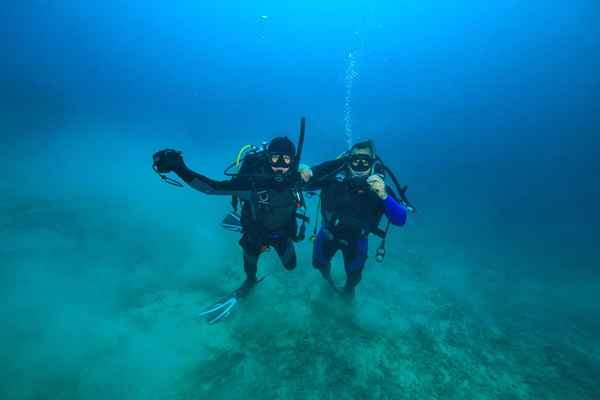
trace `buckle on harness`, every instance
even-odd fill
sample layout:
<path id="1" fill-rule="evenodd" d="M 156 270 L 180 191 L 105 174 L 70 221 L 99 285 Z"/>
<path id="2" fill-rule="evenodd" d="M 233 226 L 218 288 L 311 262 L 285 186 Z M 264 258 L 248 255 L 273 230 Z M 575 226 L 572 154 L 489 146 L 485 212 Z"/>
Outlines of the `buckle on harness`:
<path id="1" fill-rule="evenodd" d="M 376 249 L 376 254 L 375 258 L 378 263 L 382 263 L 384 260 L 386 252 L 385 247 L 381 246 Z"/>
<path id="2" fill-rule="evenodd" d="M 259 191 L 255 194 L 257 194 L 258 203 L 261 204 L 265 205 L 269 203 L 269 194 L 267 190 L 262 190 L 264 191 Z"/>

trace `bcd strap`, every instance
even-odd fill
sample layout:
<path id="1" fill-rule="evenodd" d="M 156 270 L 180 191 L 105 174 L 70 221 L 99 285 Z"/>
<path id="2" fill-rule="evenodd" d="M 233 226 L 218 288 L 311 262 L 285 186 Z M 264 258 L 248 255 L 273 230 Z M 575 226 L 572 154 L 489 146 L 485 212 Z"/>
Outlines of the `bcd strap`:
<path id="1" fill-rule="evenodd" d="M 306 223 L 310 222 L 310 218 L 309 217 L 305 215 L 300 213 L 296 213 L 295 216 L 298 219 L 302 221 L 304 222 L 302 223 Z"/>
<path id="2" fill-rule="evenodd" d="M 378 237 L 382 239 L 385 239 L 387 233 L 388 232 L 384 230 L 379 228 L 380 227 L 376 227 L 371 230 L 371 233 Z"/>
<path id="3" fill-rule="evenodd" d="M 231 197 L 231 204 L 234 211 L 237 212 L 238 210 L 239 199 L 237 194 L 234 193 Z"/>
<path id="4" fill-rule="evenodd" d="M 306 228 L 306 224 L 307 223 L 303 222 L 298 231 L 297 235 L 296 236 L 296 240 L 294 241 L 298 242 L 301 241 L 305 239 Z"/>
<path id="5" fill-rule="evenodd" d="M 390 227 L 390 223 L 389 219 L 388 219 L 385 230 L 383 231 L 377 228 L 383 235 L 384 236 L 379 236 L 383 239 L 382 240 L 380 244 L 376 250 L 376 254 L 375 258 L 378 263 L 382 263 L 384 261 L 386 253 L 385 244 L 386 237 L 389 229 Z"/>

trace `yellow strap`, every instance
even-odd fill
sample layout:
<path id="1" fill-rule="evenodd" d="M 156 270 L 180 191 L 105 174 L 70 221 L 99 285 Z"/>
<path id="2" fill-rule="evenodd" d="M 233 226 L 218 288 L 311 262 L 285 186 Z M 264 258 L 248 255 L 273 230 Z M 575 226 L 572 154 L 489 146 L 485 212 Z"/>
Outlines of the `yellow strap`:
<path id="1" fill-rule="evenodd" d="M 242 157 L 247 150 L 253 146 L 249 144 L 247 144 L 240 149 L 236 157 L 235 164 L 239 167 L 240 162 L 242 158 Z"/>

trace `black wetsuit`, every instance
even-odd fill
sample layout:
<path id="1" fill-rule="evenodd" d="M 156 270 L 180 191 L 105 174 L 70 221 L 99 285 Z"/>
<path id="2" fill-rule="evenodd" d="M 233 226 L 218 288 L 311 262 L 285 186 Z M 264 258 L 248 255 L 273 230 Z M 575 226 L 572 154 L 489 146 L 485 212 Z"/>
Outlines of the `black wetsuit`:
<path id="1" fill-rule="evenodd" d="M 245 168 L 244 173 L 229 180 L 223 181 L 216 181 L 195 172 L 183 166 L 173 171 L 191 187 L 203 193 L 218 195 L 235 195 L 242 203 L 241 219 L 243 230 L 243 235 L 239 242 L 244 251 L 243 255 L 244 269 L 248 280 L 252 281 L 256 280 L 258 258 L 265 249 L 270 246 L 274 248 L 279 256 L 284 267 L 288 270 L 293 270 L 296 266 L 296 257 L 293 242 L 295 238 L 297 225 L 295 217 L 299 199 L 296 189 L 298 177 L 289 177 L 280 183 L 276 183 L 270 165 L 266 162 L 252 162 L 251 168 Z"/>
<path id="2" fill-rule="evenodd" d="M 207 194 L 222 195 L 235 195 L 242 203 L 241 219 L 243 230 L 243 235 L 239 242 L 244 251 L 243 255 L 244 269 L 248 280 L 252 281 L 256 280 L 258 258 L 266 248 L 273 247 L 279 256 L 284 267 L 288 270 L 293 270 L 297 264 L 294 243 L 296 239 L 297 225 L 296 213 L 300 205 L 300 197 L 298 192 L 301 188 L 301 180 L 298 172 L 293 172 L 280 183 L 274 181 L 274 174 L 269 163 L 258 155 L 243 164 L 239 175 L 230 180 L 222 181 L 216 181 L 190 170 L 184 164 L 173 170 L 177 175 L 193 188 Z M 328 171 L 327 167 L 317 167 L 313 172 L 313 176 L 320 176 Z"/>

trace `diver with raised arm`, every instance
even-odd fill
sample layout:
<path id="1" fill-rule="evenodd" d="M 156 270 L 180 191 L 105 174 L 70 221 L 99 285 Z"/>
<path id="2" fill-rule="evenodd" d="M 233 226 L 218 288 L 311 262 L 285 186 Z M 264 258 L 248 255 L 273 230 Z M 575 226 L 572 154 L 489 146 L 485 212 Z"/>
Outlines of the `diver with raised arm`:
<path id="1" fill-rule="evenodd" d="M 244 283 L 227 298 L 204 311 L 201 315 L 206 316 L 210 323 L 219 322 L 227 317 L 238 300 L 246 296 L 262 279 L 257 278 L 258 261 L 261 253 L 270 247 L 275 249 L 285 270 L 293 270 L 296 266 L 296 257 L 294 242 L 303 239 L 308 218 L 299 212 L 304 206 L 301 187 L 313 173 L 309 167 L 300 165 L 300 161 L 304 138 L 305 120 L 302 118 L 298 149 L 288 137 L 275 137 L 265 147 L 246 146 L 239 155 L 236 163 L 224 171 L 231 179 L 220 181 L 213 180 L 190 169 L 184 162 L 181 152 L 169 149 L 159 151 L 153 155 L 153 168 L 165 180 L 170 183 L 179 183 L 163 175 L 169 172 L 174 172 L 189 186 L 203 193 L 211 195 L 232 195 L 234 209 L 241 202 L 241 214 L 232 211 L 224 220 L 222 226 L 243 233 L 239 243 L 243 250 L 243 265 L 246 277 Z M 314 173 L 316 177 L 326 173 L 327 169 L 315 168 Z M 239 169 L 236 173 L 228 172 L 233 168 Z M 302 221 L 299 230 L 297 219 Z"/>

